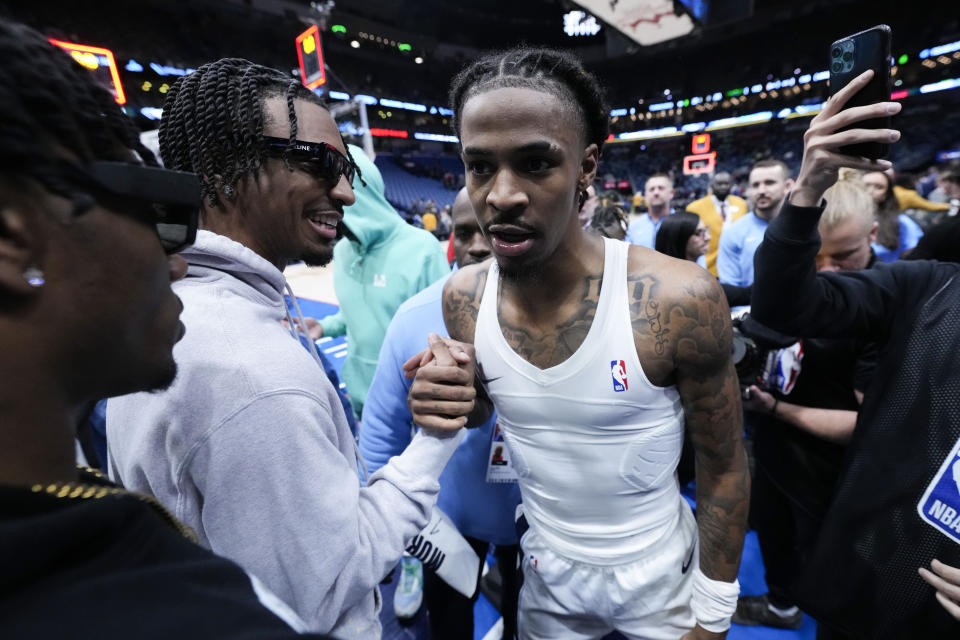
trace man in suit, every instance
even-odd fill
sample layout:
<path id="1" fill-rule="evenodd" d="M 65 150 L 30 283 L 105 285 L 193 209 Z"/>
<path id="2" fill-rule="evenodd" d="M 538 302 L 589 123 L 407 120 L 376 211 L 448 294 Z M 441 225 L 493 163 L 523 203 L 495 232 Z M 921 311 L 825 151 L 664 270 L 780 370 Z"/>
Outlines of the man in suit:
<path id="1" fill-rule="evenodd" d="M 711 194 L 690 203 L 686 210 L 699 216 L 710 231 L 710 240 L 706 257 L 707 268 L 714 276 L 718 275 L 716 266 L 720 237 L 725 227 L 747 213 L 747 204 L 743 199 L 730 193 L 732 185 L 732 176 L 726 172 L 720 172 L 715 175 L 711 183 Z"/>

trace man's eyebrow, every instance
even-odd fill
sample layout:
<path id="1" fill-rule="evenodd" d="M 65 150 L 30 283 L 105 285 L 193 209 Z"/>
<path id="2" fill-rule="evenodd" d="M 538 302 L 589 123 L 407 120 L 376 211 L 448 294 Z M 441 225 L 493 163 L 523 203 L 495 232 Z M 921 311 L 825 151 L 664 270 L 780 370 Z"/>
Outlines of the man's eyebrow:
<path id="1" fill-rule="evenodd" d="M 547 141 L 536 141 L 514 148 L 510 149 L 510 153 L 524 153 L 542 151 L 556 152 L 560 151 L 560 146 L 554 143 Z M 463 148 L 462 154 L 472 156 L 488 156 L 493 155 L 493 151 L 485 148 L 469 146 Z"/>
<path id="2" fill-rule="evenodd" d="M 516 149 L 519 152 L 542 151 L 560 151 L 560 146 L 548 141 L 538 141 L 536 142 L 528 143 Z"/>

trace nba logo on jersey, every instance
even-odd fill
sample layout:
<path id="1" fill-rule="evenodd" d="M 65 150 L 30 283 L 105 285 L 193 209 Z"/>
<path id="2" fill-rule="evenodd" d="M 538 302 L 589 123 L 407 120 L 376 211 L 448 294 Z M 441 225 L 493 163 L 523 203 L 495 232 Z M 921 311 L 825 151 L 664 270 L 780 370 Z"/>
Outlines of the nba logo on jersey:
<path id="1" fill-rule="evenodd" d="M 950 454 L 946 459 L 926 490 L 918 506 L 918 513 L 925 522 L 937 529 L 960 545 L 960 441 L 959 439 Z"/>
<path id="2" fill-rule="evenodd" d="M 614 392 L 622 392 L 628 390 L 628 384 L 626 372 L 625 363 L 623 360 L 615 360 L 611 362 L 611 372 Z"/>

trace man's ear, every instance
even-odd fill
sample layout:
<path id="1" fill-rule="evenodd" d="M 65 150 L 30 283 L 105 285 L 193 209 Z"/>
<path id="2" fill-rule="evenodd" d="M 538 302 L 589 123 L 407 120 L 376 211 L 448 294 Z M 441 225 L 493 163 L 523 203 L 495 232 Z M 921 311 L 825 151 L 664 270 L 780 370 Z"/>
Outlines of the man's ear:
<path id="1" fill-rule="evenodd" d="M 32 294 L 37 289 L 29 283 L 25 273 L 29 269 L 33 268 L 42 270 L 42 266 L 39 262 L 41 240 L 35 226 L 31 226 L 29 217 L 38 215 L 12 203 L 1 203 L 0 208 L 0 293 L 7 293 L 20 296 Z"/>
<path id="2" fill-rule="evenodd" d="M 875 243 L 876 241 L 879 225 L 879 223 L 875 220 L 872 224 L 871 229 L 868 235 L 868 239 L 871 244 Z"/>
<path id="3" fill-rule="evenodd" d="M 587 186 L 593 183 L 597 174 L 599 163 L 599 149 L 597 143 L 592 143 L 584 149 L 583 155 L 581 161 L 581 175 L 580 180 L 583 185 Z"/>

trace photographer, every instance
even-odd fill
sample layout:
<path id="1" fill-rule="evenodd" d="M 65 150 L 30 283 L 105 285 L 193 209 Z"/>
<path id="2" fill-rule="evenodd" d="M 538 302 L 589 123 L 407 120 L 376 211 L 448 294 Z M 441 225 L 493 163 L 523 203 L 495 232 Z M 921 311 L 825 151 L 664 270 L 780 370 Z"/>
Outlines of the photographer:
<path id="1" fill-rule="evenodd" d="M 740 597 L 735 623 L 799 629 L 803 620 L 792 593 L 803 563 L 813 544 L 833 494 L 845 451 L 845 445 L 854 429 L 860 399 L 872 373 L 876 355 L 872 346 L 860 339 L 805 339 L 793 351 L 800 366 L 798 375 L 786 374 L 777 388 L 765 390 L 756 385 L 748 387 L 743 405 L 747 421 L 754 429 L 755 472 L 753 477 L 751 525 L 757 530 L 769 594 Z M 872 198 L 857 182 L 844 180 L 831 187 L 825 195 L 828 203 L 819 224 L 823 243 L 816 259 L 818 271 L 855 270 L 867 269 L 877 260 L 870 246 L 877 231 Z M 749 335 L 749 325 L 744 323 L 740 330 Z"/>
<path id="2" fill-rule="evenodd" d="M 878 369 L 866 394 L 834 496 L 797 591 L 799 604 L 816 617 L 825 631 L 872 638 L 957 637 L 960 614 L 957 572 L 934 560 L 960 566 L 960 533 L 953 529 L 960 504 L 960 493 L 949 471 L 956 466 L 960 432 L 960 386 L 956 357 L 960 344 L 960 265 L 923 261 L 899 262 L 853 273 L 816 273 L 815 258 L 821 243 L 815 227 L 822 213 L 822 196 L 836 180 L 840 166 L 872 171 L 889 169 L 890 162 L 843 155 L 839 147 L 866 142 L 894 143 L 901 135 L 896 130 L 856 128 L 861 122 L 898 113 L 899 103 L 885 102 L 843 110 L 848 100 L 868 83 L 874 72 L 867 71 L 835 94 L 811 123 L 805 135 L 804 157 L 798 179 L 781 214 L 772 222 L 756 255 L 756 277 L 752 309 L 757 320 L 779 331 L 806 337 L 863 337 L 879 343 Z"/>

